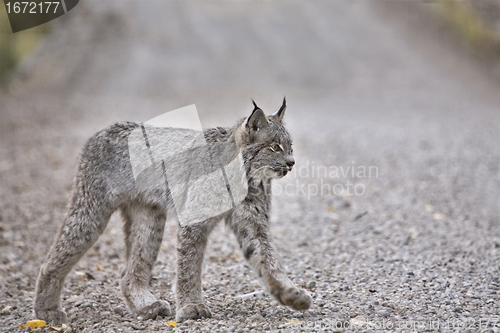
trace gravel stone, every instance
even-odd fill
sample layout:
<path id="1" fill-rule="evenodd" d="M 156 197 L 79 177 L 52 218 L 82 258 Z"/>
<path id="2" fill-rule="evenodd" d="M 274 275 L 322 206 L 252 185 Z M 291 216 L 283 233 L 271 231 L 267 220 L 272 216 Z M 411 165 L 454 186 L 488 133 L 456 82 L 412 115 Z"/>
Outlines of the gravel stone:
<path id="1" fill-rule="evenodd" d="M 122 316 L 124 315 L 126 311 L 125 310 L 124 308 L 120 307 L 115 307 L 113 310 L 115 314 Z"/>

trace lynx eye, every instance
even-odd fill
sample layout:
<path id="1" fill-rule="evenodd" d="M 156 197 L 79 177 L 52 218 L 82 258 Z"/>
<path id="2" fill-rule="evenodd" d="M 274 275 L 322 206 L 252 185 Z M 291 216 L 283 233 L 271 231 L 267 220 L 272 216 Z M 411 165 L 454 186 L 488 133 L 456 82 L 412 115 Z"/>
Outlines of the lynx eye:
<path id="1" fill-rule="evenodd" d="M 276 143 L 272 145 L 270 146 L 272 147 L 270 147 L 272 151 L 276 152 L 282 150 L 281 145 L 280 145 Z"/>

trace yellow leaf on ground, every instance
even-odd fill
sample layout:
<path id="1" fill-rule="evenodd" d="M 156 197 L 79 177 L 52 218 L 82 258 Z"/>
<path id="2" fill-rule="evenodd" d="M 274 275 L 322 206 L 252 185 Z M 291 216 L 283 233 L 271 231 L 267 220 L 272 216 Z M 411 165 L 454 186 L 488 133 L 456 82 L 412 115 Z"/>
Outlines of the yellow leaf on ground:
<path id="1" fill-rule="evenodd" d="M 96 263 L 96 266 L 97 270 L 102 271 L 104 271 L 104 269 L 100 264 Z"/>
<path id="2" fill-rule="evenodd" d="M 43 328 L 46 326 L 46 322 L 42 320 L 34 320 L 30 321 L 27 321 L 26 324 L 18 326 L 21 328 L 29 327 L 32 329 L 39 328 Z"/>
<path id="3" fill-rule="evenodd" d="M 171 326 L 175 327 L 179 324 L 173 321 L 168 321 L 167 324 L 171 325 Z"/>
<path id="4" fill-rule="evenodd" d="M 295 319 L 291 319 L 291 320 L 287 318 L 283 318 L 287 321 L 290 322 L 297 324 L 301 323 L 300 322 L 299 320 Z"/>

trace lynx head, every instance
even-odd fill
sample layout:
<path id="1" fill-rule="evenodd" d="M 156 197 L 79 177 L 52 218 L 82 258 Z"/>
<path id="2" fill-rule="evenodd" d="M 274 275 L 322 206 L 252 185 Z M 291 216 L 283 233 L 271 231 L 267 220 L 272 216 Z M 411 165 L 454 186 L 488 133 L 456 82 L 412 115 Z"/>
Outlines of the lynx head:
<path id="1" fill-rule="evenodd" d="M 262 110 L 253 102 L 254 108 L 251 114 L 241 124 L 239 130 L 239 140 L 243 152 L 249 180 L 255 183 L 260 183 L 263 179 L 280 178 L 286 175 L 292 168 L 295 162 L 293 157 L 292 142 L 290 135 L 283 125 L 283 119 L 286 109 L 286 100 L 284 99 L 281 108 L 275 113 L 267 117 Z"/>

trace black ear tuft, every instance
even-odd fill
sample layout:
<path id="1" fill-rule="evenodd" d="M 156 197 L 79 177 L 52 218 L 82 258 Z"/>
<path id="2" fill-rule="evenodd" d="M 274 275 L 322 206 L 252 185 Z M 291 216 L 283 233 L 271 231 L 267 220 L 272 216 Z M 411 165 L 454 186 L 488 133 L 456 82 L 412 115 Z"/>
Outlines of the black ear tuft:
<path id="1" fill-rule="evenodd" d="M 283 100 L 283 103 L 279 110 L 275 113 L 272 115 L 275 116 L 281 123 L 284 116 L 286 109 L 286 95 Z"/>
<path id="2" fill-rule="evenodd" d="M 256 109 L 260 109 L 257 105 L 255 101 L 252 99 L 252 102 L 254 106 L 254 111 Z"/>

